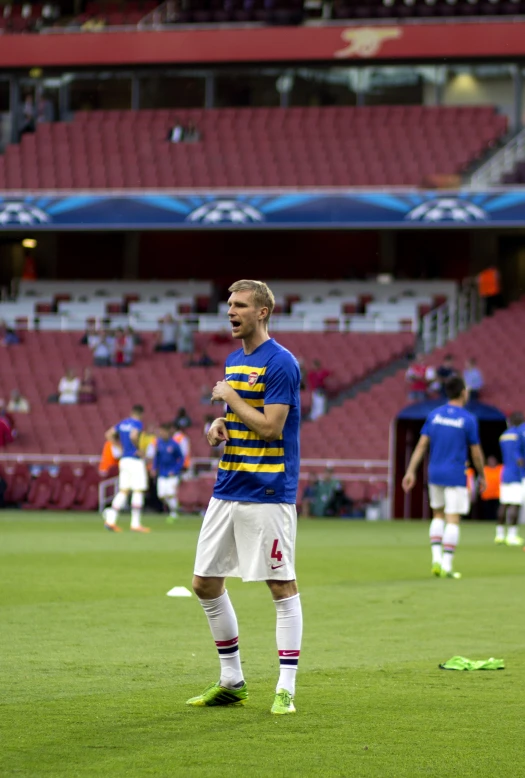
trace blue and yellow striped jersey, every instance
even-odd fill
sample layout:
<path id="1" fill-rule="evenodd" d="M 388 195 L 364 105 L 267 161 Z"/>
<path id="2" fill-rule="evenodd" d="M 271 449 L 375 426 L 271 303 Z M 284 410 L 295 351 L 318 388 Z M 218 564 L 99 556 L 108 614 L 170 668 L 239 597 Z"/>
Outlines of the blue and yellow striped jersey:
<path id="1" fill-rule="evenodd" d="M 266 404 L 289 404 L 289 411 L 280 440 L 264 442 L 253 432 L 227 407 L 226 422 L 230 439 L 226 445 L 220 462 L 214 495 L 217 499 L 246 502 L 295 504 L 296 500 L 299 472 L 300 384 L 300 371 L 298 363 L 294 356 L 272 338 L 266 341 L 250 355 L 246 355 L 243 349 L 234 352 L 226 359 L 225 378 L 247 403 L 262 412 Z"/>

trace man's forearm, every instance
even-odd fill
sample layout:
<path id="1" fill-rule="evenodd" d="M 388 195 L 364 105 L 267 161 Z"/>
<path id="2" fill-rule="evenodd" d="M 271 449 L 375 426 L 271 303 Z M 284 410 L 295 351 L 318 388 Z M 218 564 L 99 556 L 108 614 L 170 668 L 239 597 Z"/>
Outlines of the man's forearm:
<path id="1" fill-rule="evenodd" d="M 419 441 L 412 455 L 407 469 L 407 473 L 411 473 L 415 475 L 424 456 L 427 448 L 426 443 Z"/>
<path id="2" fill-rule="evenodd" d="M 249 429 L 257 434 L 264 440 L 269 442 L 275 439 L 275 434 L 264 414 L 248 404 L 233 390 L 231 397 L 228 398 L 228 404 L 231 409 Z"/>
<path id="3" fill-rule="evenodd" d="M 474 466 L 478 475 L 483 476 L 484 474 L 484 459 L 483 455 L 480 450 L 472 450 L 471 453 Z"/>

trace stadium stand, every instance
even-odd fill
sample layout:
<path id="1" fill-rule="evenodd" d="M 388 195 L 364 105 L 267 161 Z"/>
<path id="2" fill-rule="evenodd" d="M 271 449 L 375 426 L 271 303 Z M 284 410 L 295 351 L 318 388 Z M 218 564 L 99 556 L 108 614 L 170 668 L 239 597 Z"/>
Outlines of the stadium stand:
<path id="1" fill-rule="evenodd" d="M 335 0 L 334 4 L 321 0 L 311 0 L 307 3 L 300 0 L 187 0 L 183 3 L 164 2 L 160 4 L 153 0 L 129 0 L 125 2 L 86 2 L 83 12 L 74 16 L 62 12 L 59 3 L 5 3 L 0 17 L 0 30 L 5 33 L 18 33 L 39 32 L 51 27 L 67 30 L 97 31 L 109 27 L 136 27 L 139 23 L 142 28 L 192 24 L 196 25 L 250 23 L 277 25 L 297 25 L 312 19 L 365 21 L 379 19 L 393 19 L 398 20 L 424 18 L 517 16 L 524 13 L 523 0 Z"/>
<path id="2" fill-rule="evenodd" d="M 507 130 L 507 119 L 491 107 L 372 106 L 368 107 L 208 109 L 77 112 L 72 123 L 40 124 L 34 134 L 25 134 L 20 144 L 9 145 L 0 162 L 0 188 L 8 190 L 161 188 L 194 187 L 336 186 L 418 185 L 432 176 L 460 174 L 498 142 Z M 201 134 L 201 143 L 169 143 L 167 133 L 176 122 L 196 124 Z"/>
<path id="3" fill-rule="evenodd" d="M 0 390 L 6 397 L 14 387 L 19 388 L 31 403 L 32 413 L 16 418 L 20 436 L 9 448 L 10 453 L 24 452 L 72 455 L 95 454 L 101 450 L 104 431 L 128 412 L 132 402 L 143 402 L 148 410 L 148 422 L 172 419 L 180 405 L 185 407 L 195 424 L 190 430 L 194 455 L 209 456 L 209 450 L 202 434 L 203 418 L 206 413 L 220 415 L 221 407 L 200 404 L 202 386 L 211 387 L 222 374 L 222 364 L 232 345 L 209 344 L 206 349 L 218 366 L 205 368 L 186 368 L 187 354 L 153 354 L 148 344 L 131 368 L 94 368 L 99 398 L 96 404 L 65 406 L 47 403 L 47 398 L 56 391 L 57 384 L 67 366 L 75 366 L 78 371 L 92 363 L 89 347 L 78 345 L 78 333 L 51 333 L 27 332 L 21 345 L 3 350 L 3 371 L 0 376 Z M 331 334 L 281 333 L 279 340 L 310 365 L 312 359 L 323 353 L 323 366 L 330 370 L 334 389 L 347 387 L 406 353 L 414 341 L 411 333 L 389 334 Z M 197 350 L 210 340 L 201 334 L 197 339 Z M 305 456 L 316 455 L 316 450 L 305 450 Z M 308 406 L 308 394 L 305 394 L 305 410 Z"/>

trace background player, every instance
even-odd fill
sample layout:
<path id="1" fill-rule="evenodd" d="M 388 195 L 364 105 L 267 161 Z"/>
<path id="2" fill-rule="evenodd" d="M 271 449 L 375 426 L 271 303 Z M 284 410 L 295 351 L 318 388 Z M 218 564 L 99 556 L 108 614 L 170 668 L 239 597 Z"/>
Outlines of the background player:
<path id="1" fill-rule="evenodd" d="M 148 478 L 144 459 L 138 447 L 140 434 L 143 429 L 143 419 L 144 409 L 142 405 L 134 405 L 130 416 L 109 429 L 106 433 L 106 440 L 113 440 L 115 435 L 118 435 L 122 449 L 122 455 L 119 461 L 119 478 L 118 491 L 113 500 L 111 506 L 103 511 L 104 523 L 105 528 L 111 531 L 121 531 L 117 524 L 118 515 L 124 508 L 127 503 L 128 495 L 131 491 L 131 531 L 149 533 L 149 528 L 143 527 L 141 523 L 141 516 L 144 503 L 144 496 L 148 486 Z"/>
<path id="2" fill-rule="evenodd" d="M 420 438 L 412 456 L 402 483 L 405 492 L 411 491 L 416 482 L 416 471 L 430 446 L 430 455 L 428 473 L 430 505 L 434 514 L 430 527 L 430 539 L 432 555 L 432 574 L 444 577 L 459 578 L 461 574 L 452 572 L 453 556 L 459 540 L 459 525 L 461 516 L 469 513 L 470 503 L 466 480 L 466 465 L 469 453 L 479 477 L 479 491 L 485 490 L 484 461 L 483 453 L 479 441 L 479 432 L 476 418 L 464 408 L 469 396 L 462 378 L 453 376 L 446 381 L 444 388 L 449 402 L 431 412 L 423 425 Z"/>
<path id="3" fill-rule="evenodd" d="M 179 475 L 183 467 L 184 459 L 181 449 L 177 442 L 173 439 L 174 427 L 173 423 L 169 422 L 161 425 L 159 429 L 157 438 L 149 453 L 153 461 L 151 475 L 157 478 L 157 496 L 168 506 L 170 520 L 178 518 L 177 492 L 179 483 Z"/>
<path id="4" fill-rule="evenodd" d="M 280 670 L 272 712 L 276 714 L 294 713 L 295 679 L 302 638 L 302 613 L 295 577 L 296 498 L 299 472 L 300 370 L 296 358 L 268 336 L 268 321 L 275 303 L 271 290 L 260 281 L 239 281 L 231 286 L 228 311 L 233 337 L 242 340 L 243 347 L 228 356 L 225 370 L 226 380 L 217 382 L 211 399 L 227 403 L 227 417 L 215 420 L 206 436 L 212 448 L 225 441 L 226 445 L 220 462 L 214 492 L 203 521 L 197 549 L 193 587 L 205 612 L 218 650 L 221 669 L 219 682 L 210 686 L 200 695 L 187 701 L 189 705 L 202 706 L 244 704 L 248 694 L 240 662 L 237 619 L 223 581 L 226 576 L 242 577 L 243 581 L 266 581 L 274 600 L 277 613 L 276 633 Z"/>
<path id="5" fill-rule="evenodd" d="M 524 418 L 522 412 L 515 412 L 510 415 L 508 422 L 508 429 L 500 436 L 499 441 L 502 456 L 503 468 L 500 487 L 500 504 L 498 512 L 498 522 L 496 528 L 495 543 L 501 544 L 505 543 L 510 546 L 522 545 L 524 541 L 518 534 L 518 522 L 520 510 L 523 500 L 522 469 L 523 462 L 522 455 L 522 440 L 519 428 L 524 423 Z M 505 538 L 505 530 L 507 526 L 507 533 Z"/>

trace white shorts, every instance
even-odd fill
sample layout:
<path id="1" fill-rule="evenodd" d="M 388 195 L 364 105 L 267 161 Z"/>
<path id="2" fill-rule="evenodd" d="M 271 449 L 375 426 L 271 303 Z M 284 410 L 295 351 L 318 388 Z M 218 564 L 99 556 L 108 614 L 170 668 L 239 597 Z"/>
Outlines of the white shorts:
<path id="1" fill-rule="evenodd" d="M 148 479 L 146 467 L 144 460 L 132 457 L 124 457 L 119 460 L 119 491 L 147 491 L 148 487 Z"/>
<path id="2" fill-rule="evenodd" d="M 194 574 L 203 577 L 241 577 L 244 582 L 273 580 L 288 581 L 295 580 L 295 546 L 297 523 L 296 506 L 291 504 L 248 503 L 220 500 L 212 497 L 205 515 L 198 541 Z"/>
<path id="3" fill-rule="evenodd" d="M 457 515 L 467 515 L 470 510 L 470 499 L 467 487 L 451 486 L 441 486 L 428 484 L 430 507 L 434 510 L 444 510 L 444 514 Z"/>
<path id="4" fill-rule="evenodd" d="M 179 483 L 179 476 L 167 476 L 169 477 L 158 476 L 157 481 L 157 494 L 160 499 L 172 497 L 176 497 Z"/>
<path id="5" fill-rule="evenodd" d="M 521 505 L 523 501 L 523 486 L 521 482 L 515 482 L 511 483 L 500 483 L 500 496 L 499 500 L 502 505 Z"/>

